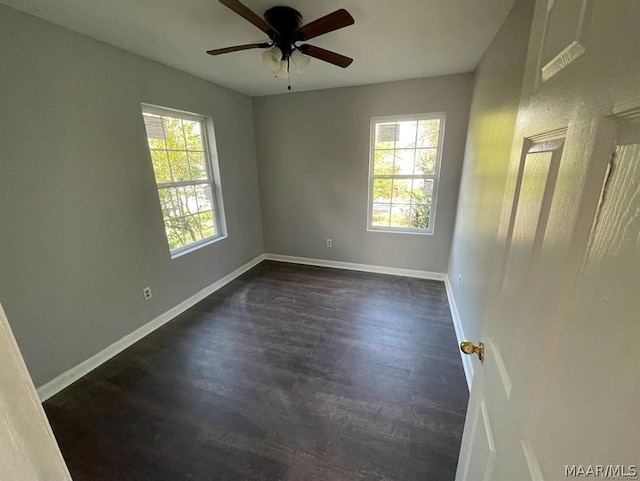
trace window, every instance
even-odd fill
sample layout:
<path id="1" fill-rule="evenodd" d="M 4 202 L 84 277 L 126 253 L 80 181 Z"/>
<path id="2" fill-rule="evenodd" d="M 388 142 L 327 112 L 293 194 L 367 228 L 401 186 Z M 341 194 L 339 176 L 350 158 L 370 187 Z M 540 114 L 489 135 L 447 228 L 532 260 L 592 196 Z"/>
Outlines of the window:
<path id="1" fill-rule="evenodd" d="M 405 116 L 373 118 L 371 122 L 371 135 L 368 228 L 373 231 L 386 231 L 429 234 L 433 234 L 445 117 L 445 113 Z"/>
<path id="2" fill-rule="evenodd" d="M 142 109 L 149 147 L 168 244 L 173 257 L 224 237 L 225 231 L 217 161 L 211 120 L 201 116 L 153 106 L 143 105 Z"/>

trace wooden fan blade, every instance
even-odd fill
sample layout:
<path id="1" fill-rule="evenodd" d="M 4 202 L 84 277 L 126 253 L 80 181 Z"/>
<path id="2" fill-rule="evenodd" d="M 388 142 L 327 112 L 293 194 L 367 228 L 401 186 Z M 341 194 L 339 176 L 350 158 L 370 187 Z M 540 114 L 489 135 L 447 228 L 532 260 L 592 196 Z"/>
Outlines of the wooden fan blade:
<path id="1" fill-rule="evenodd" d="M 232 10 L 260 29 L 270 37 L 276 32 L 274 28 L 269 25 L 265 20 L 243 4 L 238 0 L 219 0 L 221 4 Z"/>
<path id="2" fill-rule="evenodd" d="M 298 48 L 302 53 L 307 55 L 344 68 L 348 67 L 353 61 L 353 59 L 331 51 L 311 45 L 305 44 Z"/>
<path id="3" fill-rule="evenodd" d="M 248 44 L 229 47 L 211 50 L 205 52 L 210 55 L 218 55 L 233 52 L 250 49 L 259 48 L 267 48 L 271 45 L 268 43 L 251 43 L 253 44 Z"/>
<path id="4" fill-rule="evenodd" d="M 299 28 L 295 33 L 296 37 L 299 41 L 305 41 L 332 31 L 346 27 L 355 23 L 355 21 L 351 15 L 344 9 L 340 9 Z"/>

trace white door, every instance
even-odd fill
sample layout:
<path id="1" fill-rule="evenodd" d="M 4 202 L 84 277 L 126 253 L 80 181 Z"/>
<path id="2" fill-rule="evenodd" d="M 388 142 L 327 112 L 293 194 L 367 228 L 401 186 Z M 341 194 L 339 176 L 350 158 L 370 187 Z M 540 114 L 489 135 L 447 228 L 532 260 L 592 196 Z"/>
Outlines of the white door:
<path id="1" fill-rule="evenodd" d="M 504 260 L 493 273 L 500 278 L 501 292 L 491 301 L 483 337 L 486 358 L 482 364 L 475 358 L 475 371 L 456 481 L 495 480 L 511 481 L 577 479 L 637 479 L 640 455 L 640 0 L 537 0 L 535 10 L 501 229 L 498 240 L 505 248 Z"/>
<path id="2" fill-rule="evenodd" d="M 55 439 L 8 323 L 1 305 L 0 306 L 0 481 L 72 481 Z"/>

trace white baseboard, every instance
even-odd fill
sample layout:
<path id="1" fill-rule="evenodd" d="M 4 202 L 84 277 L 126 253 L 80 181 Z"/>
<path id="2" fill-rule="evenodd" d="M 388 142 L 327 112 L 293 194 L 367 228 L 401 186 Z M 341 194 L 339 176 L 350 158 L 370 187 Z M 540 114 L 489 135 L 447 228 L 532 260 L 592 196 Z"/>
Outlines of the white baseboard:
<path id="1" fill-rule="evenodd" d="M 458 344 L 466 339 L 457 307 L 450 280 L 448 275 L 446 275 L 445 282 L 445 286 L 449 303 L 450 310 L 457 339 Z M 460 354 L 469 391 L 471 391 L 471 389 L 474 372 L 474 370 L 471 356 L 464 355 L 460 350 Z"/>
<path id="2" fill-rule="evenodd" d="M 215 282 L 201 290 L 174 307 L 129 334 L 125 336 L 91 357 L 72 368 L 66 371 L 37 389 L 38 395 L 42 403 L 80 378 L 132 345 L 139 340 L 168 322 L 197 303 L 255 266 L 265 259 L 264 253 Z"/>
<path id="3" fill-rule="evenodd" d="M 425 279 L 444 281 L 446 277 L 445 273 L 406 269 L 364 264 L 318 259 L 266 253 L 265 260 L 270 260 L 291 263 L 333 268 L 368 272 Z"/>

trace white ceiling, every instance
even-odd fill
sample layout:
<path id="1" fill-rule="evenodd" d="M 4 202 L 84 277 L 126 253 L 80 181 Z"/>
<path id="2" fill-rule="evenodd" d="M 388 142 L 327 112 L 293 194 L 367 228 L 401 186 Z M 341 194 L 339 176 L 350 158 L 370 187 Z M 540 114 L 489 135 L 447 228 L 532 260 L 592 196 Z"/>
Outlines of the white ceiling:
<path id="1" fill-rule="evenodd" d="M 309 69 L 301 75 L 292 75 L 293 91 L 311 90 L 466 72 L 473 71 L 515 0 L 241 0 L 250 8 L 261 15 L 272 5 L 288 5 L 300 11 L 306 23 L 340 8 L 346 8 L 355 19 L 355 25 L 313 39 L 309 43 L 344 54 L 355 59 L 351 66 L 344 69 L 313 59 Z M 260 57 L 262 50 L 250 50 L 213 57 L 206 54 L 205 50 L 265 40 L 266 36 L 258 29 L 215 0 L 0 0 L 4 4 L 251 96 L 259 96 L 286 92 L 286 81 L 276 79 L 264 67 Z"/>

